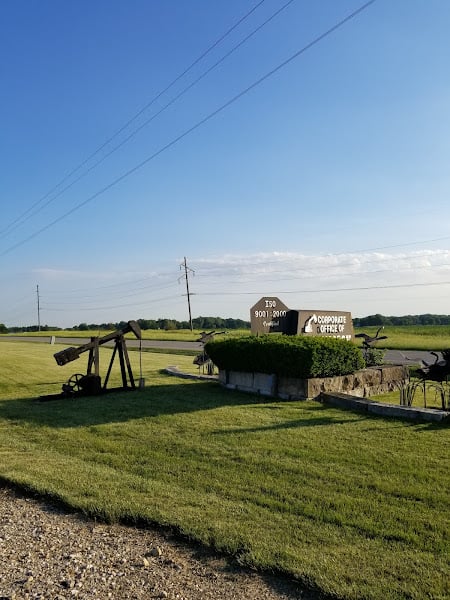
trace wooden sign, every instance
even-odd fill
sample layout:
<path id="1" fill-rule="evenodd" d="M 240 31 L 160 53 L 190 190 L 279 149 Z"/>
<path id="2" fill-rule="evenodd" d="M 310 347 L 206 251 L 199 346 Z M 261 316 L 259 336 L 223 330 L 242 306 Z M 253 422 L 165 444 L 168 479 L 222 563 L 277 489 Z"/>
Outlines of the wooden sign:
<path id="1" fill-rule="evenodd" d="M 289 310 L 287 306 L 276 297 L 262 297 L 251 309 L 251 331 L 253 335 L 271 333 L 287 333 L 288 323 L 288 314 Z"/>

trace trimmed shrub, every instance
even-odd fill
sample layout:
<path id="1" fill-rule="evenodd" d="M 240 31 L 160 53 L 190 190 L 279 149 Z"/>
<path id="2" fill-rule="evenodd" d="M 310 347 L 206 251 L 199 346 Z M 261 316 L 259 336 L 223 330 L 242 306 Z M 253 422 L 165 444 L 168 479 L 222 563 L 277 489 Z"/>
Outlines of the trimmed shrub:
<path id="1" fill-rule="evenodd" d="M 349 374 L 366 366 L 359 348 L 350 341 L 328 337 L 290 336 L 271 334 L 269 335 L 244 337 L 235 339 L 218 339 L 206 344 L 205 348 L 206 352 L 213 362 L 219 369 L 245 372 L 257 372 L 304 379 L 316 377 L 325 377 Z"/>

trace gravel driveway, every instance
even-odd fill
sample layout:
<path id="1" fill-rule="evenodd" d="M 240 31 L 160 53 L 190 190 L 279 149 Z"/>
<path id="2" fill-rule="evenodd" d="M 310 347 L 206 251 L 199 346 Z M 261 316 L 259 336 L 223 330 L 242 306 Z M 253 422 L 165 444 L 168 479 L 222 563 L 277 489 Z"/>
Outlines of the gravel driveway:
<path id="1" fill-rule="evenodd" d="M 0 600 L 27 599 L 54 600 L 74 598 L 94 600 L 111 598 L 115 600 L 164 598 L 184 600 L 295 600 L 318 600 L 318 596 L 302 590 L 293 582 L 285 578 L 261 574 L 243 569 L 236 562 L 218 555 L 214 555 L 198 546 L 190 546 L 164 531 L 98 523 L 77 514 L 72 514 L 55 505 L 32 498 L 0 485 Z"/>

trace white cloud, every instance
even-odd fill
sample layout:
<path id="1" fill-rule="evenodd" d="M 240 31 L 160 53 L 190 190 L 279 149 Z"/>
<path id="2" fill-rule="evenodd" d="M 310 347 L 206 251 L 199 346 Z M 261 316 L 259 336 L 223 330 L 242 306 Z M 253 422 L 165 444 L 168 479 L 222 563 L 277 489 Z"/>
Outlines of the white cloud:
<path id="1" fill-rule="evenodd" d="M 189 257 L 188 266 L 196 272 L 189 275 L 192 315 L 212 315 L 249 319 L 249 308 L 264 295 L 278 296 L 290 308 L 349 310 L 355 317 L 378 313 L 386 314 L 449 313 L 450 250 L 422 250 L 418 251 L 391 253 L 378 251 L 357 253 L 318 255 L 278 251 L 248 254 L 225 254 L 203 258 Z M 3 315 L 0 319 L 11 325 L 29 323 L 36 323 L 36 281 L 40 285 L 42 322 L 63 326 L 71 326 L 81 322 L 98 323 L 136 318 L 155 318 L 164 317 L 187 320 L 186 288 L 178 259 L 169 266 L 148 271 L 118 270 L 102 271 L 82 269 L 59 269 L 48 267 L 36 268 L 21 285 L 8 285 L 0 304 Z"/>
<path id="2" fill-rule="evenodd" d="M 274 295 L 293 308 L 333 308 L 351 311 L 359 316 L 378 312 L 386 314 L 402 314 L 416 312 L 449 312 L 445 302 L 450 278 L 450 250 L 422 250 L 402 253 L 374 252 L 352 253 L 333 255 L 310 255 L 287 252 L 260 253 L 251 255 L 229 255 L 193 261 L 201 276 L 195 281 L 195 288 L 200 291 L 199 301 L 203 292 L 205 299 L 211 299 L 208 294 L 218 294 L 221 288 L 224 298 L 231 296 L 241 297 L 241 307 L 265 295 Z M 254 294 L 250 301 L 246 295 Z"/>

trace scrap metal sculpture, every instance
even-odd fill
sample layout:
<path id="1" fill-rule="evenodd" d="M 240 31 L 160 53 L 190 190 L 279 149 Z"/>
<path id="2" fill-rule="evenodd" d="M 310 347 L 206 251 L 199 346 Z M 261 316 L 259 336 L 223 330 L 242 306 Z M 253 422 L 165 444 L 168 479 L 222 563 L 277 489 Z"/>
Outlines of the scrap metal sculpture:
<path id="1" fill-rule="evenodd" d="M 78 347 L 69 347 L 53 355 L 58 365 L 62 366 L 77 359 L 85 352 L 89 351 L 86 375 L 78 373 L 71 376 L 67 382 L 62 386 L 62 393 L 56 397 L 65 397 L 91 395 L 97 395 L 106 392 L 115 357 L 119 356 L 122 383 L 122 387 L 114 389 L 124 390 L 137 389 L 133 375 L 126 345 L 125 333 L 133 332 L 137 339 L 141 339 L 141 329 L 136 321 L 129 321 L 126 327 L 101 337 L 92 337 L 90 342 Z M 113 341 L 114 347 L 103 385 L 100 376 L 100 355 L 99 350 L 100 346 Z"/>
<path id="2" fill-rule="evenodd" d="M 375 343 L 381 340 L 387 339 L 387 335 L 380 335 L 380 332 L 384 329 L 384 325 L 378 328 L 375 336 L 371 336 L 365 333 L 359 333 L 355 335 L 355 338 L 363 338 L 362 347 L 362 353 L 367 366 L 375 366 L 383 364 L 384 355 L 385 351 L 374 347 Z"/>
<path id="3" fill-rule="evenodd" d="M 362 345 L 364 349 L 368 349 L 373 347 L 373 344 L 380 340 L 387 339 L 386 335 L 379 336 L 380 332 L 384 329 L 384 326 L 381 326 L 377 331 L 375 335 L 376 336 L 371 336 L 365 333 L 359 333 L 355 335 L 355 338 L 363 338 L 363 340 Z"/>
<path id="4" fill-rule="evenodd" d="M 421 379 L 434 381 L 442 383 L 442 382 L 447 380 L 450 373 L 450 350 L 444 350 L 442 353 L 442 359 L 439 359 L 439 355 L 435 352 L 430 352 L 435 358 L 435 363 L 427 363 L 426 361 L 422 361 L 422 368 L 417 369 L 417 373 Z"/>
<path id="5" fill-rule="evenodd" d="M 421 367 L 416 369 L 415 373 L 418 379 L 409 382 L 404 392 L 403 396 L 407 395 L 408 399 L 408 406 L 411 406 L 416 392 L 419 388 L 423 393 L 423 402 L 425 409 L 427 406 L 427 391 L 431 391 L 436 396 L 440 398 L 442 410 L 450 410 L 450 389 L 449 385 L 450 367 L 450 349 L 442 350 L 442 359 L 440 359 L 439 354 L 435 352 L 430 352 L 435 358 L 434 363 L 429 363 L 423 360 L 421 362 Z M 401 404 L 402 402 L 402 393 L 401 395 Z"/>
<path id="6" fill-rule="evenodd" d="M 203 343 L 203 351 L 194 358 L 193 364 L 197 365 L 199 368 L 203 367 L 203 373 L 206 369 L 207 375 L 214 375 L 214 365 L 213 363 L 205 351 L 204 346 L 209 342 L 213 340 L 215 335 L 221 335 L 226 333 L 225 331 L 219 332 L 212 331 L 208 333 L 204 331 L 200 333 L 200 337 L 195 341 Z"/>

